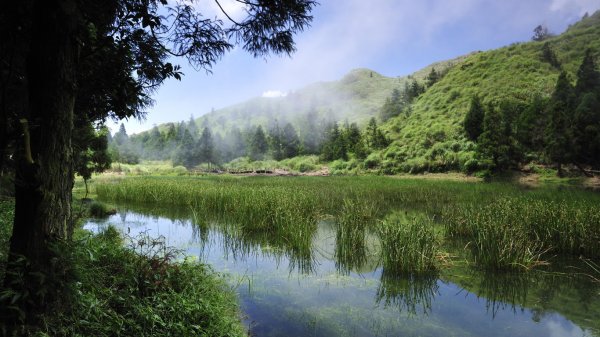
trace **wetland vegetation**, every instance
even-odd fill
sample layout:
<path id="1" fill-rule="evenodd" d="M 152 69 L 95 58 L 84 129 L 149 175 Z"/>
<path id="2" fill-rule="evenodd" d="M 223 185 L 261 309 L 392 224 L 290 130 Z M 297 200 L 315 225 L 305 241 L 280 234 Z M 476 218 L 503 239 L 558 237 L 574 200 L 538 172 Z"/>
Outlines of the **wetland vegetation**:
<path id="1" fill-rule="evenodd" d="M 279 239 L 281 247 L 292 253 L 299 253 L 309 248 L 319 220 L 334 219 L 341 241 L 351 244 L 364 240 L 365 232 L 379 234 L 383 245 L 407 250 L 394 253 L 393 249 L 385 249 L 383 262 L 392 257 L 394 267 L 406 271 L 437 269 L 436 256 L 442 254 L 440 241 L 464 241 L 469 251 L 470 262 L 478 268 L 491 270 L 514 269 L 528 269 L 552 259 L 556 255 L 598 259 L 600 255 L 600 197 L 597 193 L 570 188 L 552 187 L 535 189 L 500 183 L 487 184 L 453 181 L 434 181 L 380 177 L 297 177 L 293 178 L 235 177 L 174 178 L 170 177 L 136 177 L 100 184 L 95 188 L 99 198 L 109 201 L 186 207 L 193 211 L 199 222 L 214 221 L 227 224 L 250 236 L 260 233 Z M 407 212 L 416 213 L 412 216 L 398 216 L 395 212 Z"/>
<path id="2" fill-rule="evenodd" d="M 430 336 L 453 335 L 481 335 L 486 332 L 454 315 L 479 317 L 478 322 L 496 329 L 491 335 L 547 335 L 552 324 L 568 327 L 575 336 L 598 335 L 600 331 L 596 317 L 600 312 L 600 287 L 597 268 L 600 225 L 597 193 L 564 186 L 530 188 L 513 184 L 375 177 L 250 177 L 207 176 L 203 177 L 131 177 L 105 180 L 94 185 L 98 198 L 124 208 L 109 220 L 95 222 L 99 228 L 111 223 L 133 232 L 151 229 L 172 237 L 172 243 L 228 274 L 227 281 L 237 289 L 250 331 L 259 335 L 316 336 L 379 336 L 411 331 Z M 440 324 L 451 324 L 449 331 L 439 329 Z M 158 224 L 169 220 L 173 222 L 163 227 Z M 504 324 L 513 327 L 502 332 Z"/>

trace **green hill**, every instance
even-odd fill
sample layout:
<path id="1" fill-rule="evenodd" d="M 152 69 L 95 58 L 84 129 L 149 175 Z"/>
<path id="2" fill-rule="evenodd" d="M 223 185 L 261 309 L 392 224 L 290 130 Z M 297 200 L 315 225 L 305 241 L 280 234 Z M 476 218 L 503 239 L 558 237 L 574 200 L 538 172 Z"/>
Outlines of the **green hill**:
<path id="1" fill-rule="evenodd" d="M 554 51 L 561 66 L 573 81 L 586 49 L 590 47 L 597 59 L 600 54 L 600 10 L 593 15 L 584 19 L 571 27 L 564 33 L 541 42 L 518 43 L 491 51 L 474 53 L 466 57 L 448 71 L 444 77 L 419 97 L 412 107 L 412 113 L 408 116 L 399 116 L 391 120 L 384 126 L 393 142 L 386 150 L 381 153 L 385 170 L 391 172 L 401 171 L 412 172 L 458 170 L 474 156 L 474 144 L 466 139 L 462 125 L 471 97 L 478 95 L 485 105 L 489 102 L 512 101 L 528 103 L 537 95 L 550 96 L 560 71 L 544 60 L 542 48 L 545 43 Z"/>
<path id="2" fill-rule="evenodd" d="M 208 126 L 215 132 L 223 132 L 232 127 L 244 128 L 260 125 L 267 127 L 277 120 L 281 124 L 289 122 L 296 126 L 301 133 L 303 122 L 308 118 L 316 117 L 321 120 L 355 122 L 362 126 L 372 117 L 377 116 L 382 105 L 391 94 L 393 89 L 401 89 L 412 77 L 422 81 L 433 65 L 438 70 L 448 68 L 457 63 L 461 62 L 464 56 L 454 60 L 439 62 L 408 76 L 392 77 L 387 77 L 368 69 L 355 69 L 338 81 L 328 82 L 319 82 L 290 93 L 286 97 L 270 98 L 255 98 L 245 102 L 211 112 L 196 119 L 198 127 Z"/>

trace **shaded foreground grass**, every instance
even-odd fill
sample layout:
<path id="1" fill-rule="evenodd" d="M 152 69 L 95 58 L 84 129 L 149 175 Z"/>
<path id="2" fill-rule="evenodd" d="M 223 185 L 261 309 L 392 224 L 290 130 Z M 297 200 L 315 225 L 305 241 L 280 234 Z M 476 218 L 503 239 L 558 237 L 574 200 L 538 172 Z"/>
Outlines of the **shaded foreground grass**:
<path id="1" fill-rule="evenodd" d="M 66 288 L 65 296 L 46 304 L 51 310 L 32 320 L 23 309 L 30 295 L 26 292 L 18 292 L 0 288 L 1 305 L 22 315 L 23 322 L 34 321 L 41 322 L 35 326 L 23 324 L 16 335 L 55 336 L 245 336 L 245 330 L 240 321 L 240 314 L 235 293 L 207 266 L 189 261 L 176 261 L 177 252 L 166 247 L 162 241 L 152 240 L 147 237 L 131 238 L 129 247 L 125 246 L 121 236 L 113 227 L 95 236 L 88 233 L 78 232 L 74 241 L 60 250 L 65 278 L 60 280 Z M 13 201 L 0 201 L 0 272 L 4 272 L 8 238 L 14 205 Z M 38 292 L 53 291 L 42 281 L 32 289 Z M 11 289 L 27 289 L 34 286 L 25 284 Z M 0 321 L 0 332 L 4 328 Z"/>
<path id="2" fill-rule="evenodd" d="M 474 264 L 480 268 L 493 270 L 530 268 L 553 255 L 581 255 L 594 259 L 600 258 L 600 195 L 587 191 L 572 189 L 547 188 L 527 189 L 513 185 L 497 183 L 490 184 L 441 180 L 403 179 L 383 177 L 137 177 L 101 183 L 95 188 L 99 198 L 116 202 L 129 202 L 190 207 L 201 221 L 216 221 L 226 224 L 246 237 L 266 236 L 295 261 L 311 257 L 310 247 L 317 221 L 330 217 L 336 219 L 338 238 L 347 246 L 335 248 L 342 269 L 350 269 L 365 253 L 350 254 L 368 232 L 382 234 L 382 243 L 390 247 L 403 247 L 407 251 L 396 252 L 392 249 L 382 249 L 382 261 L 388 261 L 388 270 L 411 272 L 436 269 L 437 265 L 432 257 L 435 253 L 436 240 L 466 240 Z M 415 210 L 436 221 L 422 221 L 406 218 L 380 222 L 387 216 L 399 210 Z M 438 233 L 432 230 L 443 224 L 443 231 Z"/>

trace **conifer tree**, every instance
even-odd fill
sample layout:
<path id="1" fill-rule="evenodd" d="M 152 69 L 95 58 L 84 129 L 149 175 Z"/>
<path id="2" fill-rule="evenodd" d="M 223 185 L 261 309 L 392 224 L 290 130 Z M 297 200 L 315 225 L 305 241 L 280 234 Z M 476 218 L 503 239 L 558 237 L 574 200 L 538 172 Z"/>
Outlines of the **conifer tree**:
<path id="1" fill-rule="evenodd" d="M 252 135 L 250 139 L 249 150 L 249 155 L 251 160 L 263 160 L 268 150 L 268 142 L 265 134 L 263 130 L 262 126 L 259 125 L 256 130 Z"/>
<path id="2" fill-rule="evenodd" d="M 558 172 L 559 176 L 562 175 L 562 165 L 571 162 L 573 155 L 572 131 L 573 113 L 574 90 L 565 72 L 561 72 L 559 76 L 549 104 L 549 121 L 546 132 L 546 153 L 548 157 L 552 162 L 557 164 Z"/>
<path id="3" fill-rule="evenodd" d="M 484 121 L 485 111 L 479 97 L 476 94 L 471 100 L 470 106 L 463 123 L 464 128 L 468 138 L 473 141 L 477 141 L 483 131 L 483 127 Z"/>
<path id="4" fill-rule="evenodd" d="M 484 158 L 491 160 L 495 169 L 499 169 L 506 168 L 510 162 L 509 155 L 509 148 L 506 142 L 505 130 L 503 126 L 502 115 L 500 111 L 492 105 L 490 104 L 486 110 L 483 122 L 483 131 L 478 139 L 478 150 Z"/>
<path id="5" fill-rule="evenodd" d="M 297 133 L 294 127 L 290 123 L 286 123 L 283 130 L 282 138 L 283 150 L 283 154 L 284 158 L 293 158 L 299 154 L 300 146 L 300 141 Z"/>

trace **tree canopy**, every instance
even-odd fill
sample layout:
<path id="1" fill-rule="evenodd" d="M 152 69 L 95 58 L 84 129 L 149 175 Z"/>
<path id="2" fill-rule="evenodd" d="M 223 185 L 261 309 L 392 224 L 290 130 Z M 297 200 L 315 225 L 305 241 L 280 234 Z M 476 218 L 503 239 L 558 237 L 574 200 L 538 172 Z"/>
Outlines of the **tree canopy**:
<path id="1" fill-rule="evenodd" d="M 236 45 L 255 56 L 264 56 L 270 53 L 289 54 L 295 50 L 293 35 L 306 29 L 313 18 L 309 15 L 317 2 L 310 0 L 277 0 L 237 1 L 245 10 L 245 17 L 236 21 L 229 17 L 216 0 L 225 18 L 204 15 L 198 2 L 179 0 L 126 0 L 106 1 L 84 0 L 24 0 L 5 3 L 0 15 L 0 77 L 2 93 L 0 97 L 0 167 L 11 157 L 15 162 L 15 216 L 10 248 L 11 259 L 21 256 L 28 260 L 31 272 L 49 274 L 50 262 L 55 256 L 50 247 L 56 242 L 67 239 L 71 232 L 71 193 L 74 169 L 74 120 L 82 120 L 101 124 L 108 119 L 142 118 L 152 103 L 152 94 L 169 78 L 179 79 L 182 75 L 180 67 L 172 63 L 175 57 L 182 57 L 195 68 L 207 70 Z M 22 311 L 31 312 L 44 308 L 41 301 L 48 301 L 50 297 L 32 299 Z M 7 275 L 4 285 L 13 284 Z"/>

